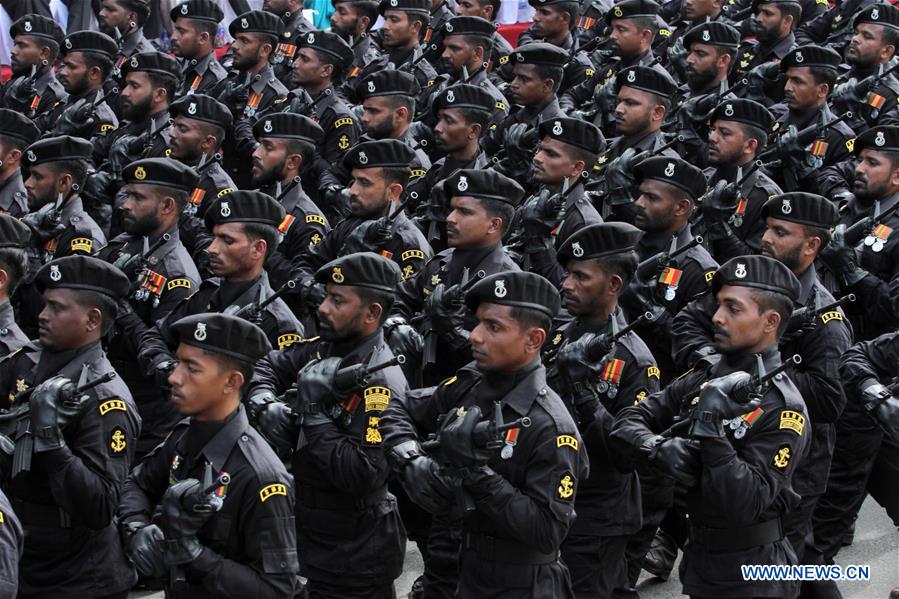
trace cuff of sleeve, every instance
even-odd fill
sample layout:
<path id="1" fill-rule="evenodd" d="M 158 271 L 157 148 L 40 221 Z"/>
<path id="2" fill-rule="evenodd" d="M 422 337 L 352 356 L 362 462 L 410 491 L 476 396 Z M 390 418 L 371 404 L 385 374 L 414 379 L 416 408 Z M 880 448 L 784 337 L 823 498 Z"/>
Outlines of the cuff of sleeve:
<path id="1" fill-rule="evenodd" d="M 198 557 L 193 561 L 186 565 L 186 569 L 190 572 L 204 576 L 209 574 L 217 568 L 224 558 L 211 549 L 204 546 Z"/>

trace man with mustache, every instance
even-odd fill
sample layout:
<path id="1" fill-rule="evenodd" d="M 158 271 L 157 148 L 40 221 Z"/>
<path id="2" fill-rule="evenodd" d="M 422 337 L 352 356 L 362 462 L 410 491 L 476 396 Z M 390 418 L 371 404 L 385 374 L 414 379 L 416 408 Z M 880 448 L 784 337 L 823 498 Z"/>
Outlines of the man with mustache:
<path id="1" fill-rule="evenodd" d="M 712 318 L 715 348 L 719 354 L 700 359 L 694 370 L 631 407 L 624 408 L 612 426 L 611 443 L 623 462 L 651 468 L 674 479 L 686 492 L 689 543 L 685 546 L 681 572 L 683 593 L 695 597 L 712 597 L 724 594 L 734 597 L 793 597 L 799 592 L 797 580 L 747 580 L 741 573 L 741 564 L 795 565 L 800 562 L 784 532 L 784 518 L 800 504 L 794 487 L 797 468 L 806 457 L 811 435 L 808 412 L 799 390 L 788 375 L 775 376 L 753 399 L 746 396 L 752 373 L 770 372 L 782 363 L 777 343 L 786 328 L 802 286 L 786 265 L 766 256 L 741 256 L 722 265 L 712 279 L 712 290 L 718 305 Z M 666 434 L 677 417 L 685 424 Z"/>
<path id="2" fill-rule="evenodd" d="M 115 525 L 115 512 L 134 454 L 142 422 L 129 390 L 118 377 L 85 392 L 85 402 L 74 407 L 68 402 L 80 400 L 74 386 L 115 372 L 100 341 L 112 326 L 117 304 L 128 292 L 130 282 L 118 269 L 99 259 L 81 255 L 57 259 L 43 266 L 33 279 L 45 305 L 40 314 L 37 338 L 0 364 L 0 383 L 6 403 L 27 401 L 33 444 L 30 469 L 16 474 L 2 483 L 23 525 L 25 535 L 24 550 L 19 565 L 19 595 L 125 598 L 137 578 L 123 553 Z"/>
<path id="3" fill-rule="evenodd" d="M 296 45 L 297 41 L 310 31 L 315 29 L 313 25 L 303 14 L 304 0 L 264 0 L 262 10 L 277 15 L 283 22 L 281 38 L 278 45 L 273 54 L 272 63 L 276 77 L 289 89 L 296 87 L 291 67 L 297 49 Z"/>
<path id="4" fill-rule="evenodd" d="M 186 0 L 171 9 L 170 14 L 173 29 L 171 39 L 172 51 L 177 57 L 182 59 L 182 74 L 177 96 L 207 93 L 227 77 L 227 71 L 217 60 L 215 52 L 215 40 L 218 28 L 225 14 L 214 0 Z"/>
<path id="5" fill-rule="evenodd" d="M 818 501 L 830 486 L 829 475 L 837 435 L 835 423 L 840 421 L 846 399 L 841 388 L 840 361 L 851 344 L 852 334 L 842 311 L 835 309 L 810 318 L 793 320 L 779 343 L 781 356 L 788 357 L 799 354 L 803 361 L 788 374 L 805 400 L 812 431 L 808 456 L 794 473 L 793 490 L 802 497 L 798 507 L 784 518 L 784 530 L 802 564 L 824 564 L 817 546 L 805 543 L 812 537 L 812 514 Z M 824 197 L 801 191 L 774 196 L 766 202 L 762 211 L 767 227 L 761 241 L 761 254 L 782 262 L 796 276 L 801 286 L 795 307 L 805 307 L 811 310 L 832 303 L 834 298 L 821 282 L 814 264 L 820 251 L 831 239 L 831 231 L 839 217 L 836 207 Z M 690 356 L 708 355 L 715 349 L 713 317 L 716 307 L 712 294 L 706 294 L 687 305 L 675 318 L 674 355 L 680 359 Z M 731 421 L 735 431 L 750 424 Z M 681 546 L 685 539 L 681 538 L 677 540 Z M 858 487 L 853 483 L 853 494 Z"/>
<path id="6" fill-rule="evenodd" d="M 786 192 L 802 190 L 815 193 L 829 189 L 829 183 L 821 182 L 821 169 L 851 158 L 848 141 L 856 135 L 843 121 L 819 132 L 809 144 L 801 148 L 795 143 L 786 143 L 792 134 L 791 127 L 799 131 L 811 127 L 821 127 L 837 118 L 826 103 L 833 87 L 841 60 L 837 53 L 827 48 L 809 45 L 797 48 L 788 53 L 780 63 L 780 67 L 785 77 L 784 104 L 772 106 L 772 112 L 778 116 L 777 125 L 779 136 L 776 143 L 784 145 L 779 154 L 783 163 L 781 169 L 771 169 L 772 179 Z"/>
<path id="7" fill-rule="evenodd" d="M 136 54 L 152 52 L 157 50 L 143 34 L 143 27 L 149 17 L 150 11 L 148 0 L 101 0 L 100 10 L 97 14 L 99 27 L 102 32 L 117 42 L 119 49 L 115 58 L 112 71 L 112 77 L 108 79 L 104 85 L 104 92 L 109 92 L 113 87 L 117 87 L 120 91 L 124 89 L 124 75 L 121 70 L 126 61 Z M 121 119 L 126 118 L 121 112 L 117 99 L 113 94 L 112 108 Z"/>
<path id="8" fill-rule="evenodd" d="M 337 389 L 334 374 L 337 369 L 357 365 L 376 366 L 395 358 L 384 338 L 383 325 L 392 304 L 401 275 L 398 265 L 389 259 L 368 251 L 343 256 L 320 267 L 314 279 L 326 288 L 325 298 L 319 307 L 319 336 L 281 351 L 273 351 L 257 363 L 248 394 L 247 406 L 264 438 L 285 456 L 292 452 L 292 472 L 297 482 L 297 545 L 308 581 L 307 592 L 311 598 L 350 597 L 389 599 L 395 596 L 393 582 L 402 572 L 406 541 L 395 498 L 387 489 L 390 470 L 379 424 L 386 408 L 403 399 L 409 388 L 400 366 L 394 365 L 371 374 L 350 390 Z M 275 398 L 296 383 L 297 399 L 289 405 Z"/>
<path id="9" fill-rule="evenodd" d="M 201 280 L 200 274 L 180 240 L 178 222 L 197 183 L 197 175 L 191 168 L 177 161 L 163 158 L 149 158 L 129 164 L 123 174 L 126 190 L 122 221 L 125 232 L 113 239 L 98 253 L 98 257 L 119 267 L 130 280 L 132 290 L 119 306 L 109 344 L 109 353 L 117 371 L 132 392 L 143 420 L 142 434 L 137 441 L 136 455 L 141 458 L 163 440 L 180 418 L 166 393 L 162 393 L 154 377 L 145 375 L 137 365 L 139 341 L 145 331 L 171 312 L 174 307 L 197 290 Z M 137 257 L 167 234 L 171 236 L 140 264 Z"/>
<path id="10" fill-rule="evenodd" d="M 145 331 L 139 342 L 138 361 L 145 374 L 156 378 L 163 385 L 177 362 L 174 352 L 177 345 L 172 329 L 174 323 L 186 316 L 212 311 L 239 315 L 249 320 L 259 323 L 273 347 L 285 348 L 302 338 L 303 328 L 282 299 L 278 298 L 260 311 L 253 305 L 263 301 L 274 293 L 264 269 L 265 260 L 276 250 L 280 237 L 278 227 L 284 220 L 284 209 L 271 197 L 259 192 L 239 190 L 223 195 L 211 204 L 204 218 L 205 225 L 213 235 L 213 240 L 207 249 L 209 256 L 209 266 L 215 276 L 203 280 L 196 292 L 178 304 L 167 316 Z"/>
<path id="11" fill-rule="evenodd" d="M 0 109 L 0 211 L 19 218 L 28 212 L 28 195 L 25 187 L 21 165 L 25 157 L 26 148 L 36 141 L 40 135 L 40 131 L 31 120 L 18 112 L 6 109 Z"/>
<path id="12" fill-rule="evenodd" d="M 770 196 L 782 194 L 782 190 L 759 168 L 749 172 L 757 155 L 766 144 L 774 120 L 767 108 L 752 100 L 736 99 L 723 101 L 712 113 L 708 147 L 710 169 L 705 170 L 712 189 L 718 186 L 718 191 L 708 193 L 702 209 L 703 236 L 711 242 L 710 251 L 715 259 L 721 262 L 733 257 L 757 253 L 761 250 L 761 238 L 765 230 L 765 223 L 761 211 Z M 742 172 L 744 179 L 738 189 L 723 186 L 737 183 L 737 173 Z"/>
<path id="13" fill-rule="evenodd" d="M 634 472 L 620 472 L 616 465 L 616 457 L 608 451 L 608 437 L 613 419 L 624 407 L 633 405 L 659 389 L 659 370 L 651 353 L 639 336 L 632 332 L 612 343 L 609 339 L 598 352 L 605 355 L 599 359 L 590 358 L 585 345 L 604 335 L 609 336 L 627 323 L 617 301 L 634 275 L 638 262 L 634 247 L 642 233 L 627 223 L 604 223 L 582 227 L 562 243 L 557 256 L 567 272 L 561 285 L 563 306 L 574 319 L 552 330 L 544 347 L 544 359 L 548 366 L 548 383 L 560 396 L 577 424 L 590 460 L 590 477 L 581 480 L 575 505 L 578 516 L 561 547 L 562 557 L 570 571 L 576 598 L 610 597 L 629 592 L 637 580 L 629 580 L 630 543 L 638 542 L 637 553 L 641 558 L 659 520 L 655 515 L 641 507 L 640 485 Z M 641 521 L 649 528 L 641 535 Z"/>
<path id="14" fill-rule="evenodd" d="M 854 34 L 854 15 L 874 4 L 879 4 L 878 0 L 853 0 L 848 2 L 844 2 L 829 9 L 809 20 L 803 17 L 801 23 L 795 32 L 797 43 L 801 45 L 812 44 L 818 44 L 833 49 L 842 55 Z"/>
<path id="15" fill-rule="evenodd" d="M 254 127 L 254 134 L 259 143 L 253 154 L 253 184 L 261 191 L 268 192 L 285 208 L 286 216 L 278 228 L 283 237 L 276 251 L 271 254 L 266 262 L 266 269 L 273 288 L 278 289 L 292 278 L 296 257 L 311 248 L 319 244 L 332 228 L 324 215 L 303 190 L 302 177 L 318 145 L 324 137 L 322 129 L 308 117 L 290 113 L 274 113 L 259 120 Z"/>
<path id="16" fill-rule="evenodd" d="M 14 42 L 10 52 L 12 78 L 3 88 L 0 97 L 0 106 L 20 112 L 30 118 L 46 114 L 60 102 L 65 102 L 68 96 L 55 76 L 53 66 L 59 54 L 60 46 L 63 42 L 64 33 L 54 20 L 37 15 L 27 15 L 16 21 L 10 28 L 10 35 Z"/>
<path id="17" fill-rule="evenodd" d="M 605 147 L 605 141 L 599 129 L 591 123 L 564 117 L 558 117 L 542 122 L 539 127 L 540 141 L 532 162 L 532 182 L 539 186 L 537 192 L 518 207 L 509 233 L 505 237 L 520 253 L 517 260 L 522 269 L 536 272 L 558 286 L 565 277 L 564 269 L 557 259 L 555 250 L 575 232 L 587 226 L 604 222 L 584 192 L 585 173 L 589 173 Z M 563 189 L 566 196 L 562 199 Z"/>
<path id="18" fill-rule="evenodd" d="M 443 48 L 443 42 L 445 33 L 444 27 L 447 22 L 456 16 L 454 12 L 455 7 L 446 0 L 430 0 L 430 17 L 427 28 L 421 33 L 420 42 L 425 47 L 424 54 L 426 59 L 434 65 L 439 61 Z"/>
<path id="19" fill-rule="evenodd" d="M 738 51 L 738 57 L 731 76 L 731 81 L 736 81 L 747 75 L 753 68 L 765 63 L 782 61 L 789 51 L 797 46 L 793 32 L 799 22 L 802 9 L 798 0 L 754 0 L 753 7 L 756 20 L 756 40 L 742 45 Z"/>
<path id="20" fill-rule="evenodd" d="M 378 3 L 373 0 L 333 0 L 334 13 L 330 16 L 331 31 L 343 38 L 352 48 L 354 57 L 353 62 L 347 75 L 346 89 L 350 89 L 355 87 L 356 78 L 368 64 L 380 55 L 380 51 L 371 34 L 371 30 L 378 18 Z M 339 91 L 346 99 L 345 88 L 341 87 Z"/>
<path id="21" fill-rule="evenodd" d="M 501 0 L 459 0 L 456 7 L 456 16 L 463 16 L 478 17 L 495 24 L 501 4 Z M 513 52 L 513 46 L 497 30 L 493 36 L 493 41 L 489 65 L 489 71 L 488 77 L 498 87 L 503 80 L 500 73 L 501 68 L 508 60 L 509 55 Z"/>

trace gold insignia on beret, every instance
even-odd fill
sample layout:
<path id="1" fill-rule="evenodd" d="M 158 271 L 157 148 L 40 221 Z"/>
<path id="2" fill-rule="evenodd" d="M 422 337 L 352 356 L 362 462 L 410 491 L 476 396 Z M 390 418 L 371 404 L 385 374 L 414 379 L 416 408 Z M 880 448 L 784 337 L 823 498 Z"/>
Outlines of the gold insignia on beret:
<path id="1" fill-rule="evenodd" d="M 620 6 L 615 6 L 615 7 L 613 11 L 613 15 L 616 17 L 622 17 L 623 13 L 623 12 Z"/>
<path id="2" fill-rule="evenodd" d="M 145 179 L 147 175 L 146 171 L 143 166 L 139 166 L 134 170 L 134 175 L 135 179 L 139 180 L 143 180 Z"/>
<path id="3" fill-rule="evenodd" d="M 333 267 L 332 278 L 333 283 L 341 284 L 345 281 L 345 277 L 341 271 L 341 267 Z"/>

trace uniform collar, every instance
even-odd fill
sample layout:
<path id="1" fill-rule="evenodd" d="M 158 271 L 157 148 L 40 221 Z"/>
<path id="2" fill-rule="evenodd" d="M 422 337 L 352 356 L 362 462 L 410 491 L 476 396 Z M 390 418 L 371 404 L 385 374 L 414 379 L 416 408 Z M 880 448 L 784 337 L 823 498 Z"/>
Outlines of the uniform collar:
<path id="1" fill-rule="evenodd" d="M 267 63 L 254 78 L 254 79 L 249 88 L 254 92 L 261 95 L 266 86 L 274 79 L 274 73 L 272 67 Z"/>
<path id="2" fill-rule="evenodd" d="M 13 308 L 11 302 L 8 300 L 0 304 L 0 326 L 7 329 L 10 325 L 15 324 L 15 317 Z"/>
<path id="3" fill-rule="evenodd" d="M 193 59 L 186 61 L 182 70 L 182 73 L 187 73 L 191 68 L 199 76 L 204 76 L 214 58 L 214 52 L 212 52 L 199 59 Z"/>
<path id="4" fill-rule="evenodd" d="M 239 438 L 247 431 L 250 425 L 242 403 L 233 414 L 226 418 L 224 426 L 207 441 L 200 452 L 213 467 L 217 471 L 221 471 Z"/>
<path id="5" fill-rule="evenodd" d="M 139 46 L 141 46 L 145 40 L 142 30 L 139 28 L 125 36 L 121 49 L 121 53 L 126 56 L 131 56 Z"/>
<path id="6" fill-rule="evenodd" d="M 715 377 L 723 376 L 730 373 L 738 371 L 743 371 L 753 374 L 756 372 L 756 361 L 755 354 L 742 354 L 740 355 L 723 355 L 721 359 L 713 370 Z M 778 344 L 776 343 L 761 352 L 763 363 L 767 373 L 781 365 L 782 362 Z"/>
<path id="7" fill-rule="evenodd" d="M 82 200 L 77 194 L 65 202 L 60 212 L 61 219 L 64 222 L 74 215 L 84 212 Z"/>
<path id="8" fill-rule="evenodd" d="M 813 262 L 806 270 L 797 276 L 800 283 L 800 294 L 797 302 L 799 305 L 806 306 L 813 290 L 818 280 L 818 276 Z"/>
<path id="9" fill-rule="evenodd" d="M 544 365 L 539 364 L 524 377 L 503 399 L 503 404 L 510 407 L 522 416 L 527 415 L 532 405 L 538 394 L 546 394 L 547 385 L 546 382 L 546 371 Z"/>

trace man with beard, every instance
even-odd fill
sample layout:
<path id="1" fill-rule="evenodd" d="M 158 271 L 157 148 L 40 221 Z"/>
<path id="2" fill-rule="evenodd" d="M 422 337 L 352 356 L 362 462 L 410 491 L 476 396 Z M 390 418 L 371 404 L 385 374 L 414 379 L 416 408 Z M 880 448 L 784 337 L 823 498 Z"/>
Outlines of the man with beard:
<path id="1" fill-rule="evenodd" d="M 782 163 L 780 168 L 770 170 L 773 180 L 786 191 L 803 191 L 816 192 L 830 189 L 832 183 L 822 180 L 821 169 L 851 158 L 848 141 L 855 136 L 853 132 L 843 121 L 824 130 L 822 126 L 838 118 L 826 104 L 834 84 L 841 59 L 837 53 L 827 48 L 809 45 L 797 48 L 786 55 L 779 65 L 786 78 L 784 89 L 784 104 L 772 107 L 772 112 L 779 115 L 777 128 L 780 134 L 776 142 Z M 794 133 L 815 126 L 819 131 L 808 145 L 801 147 L 792 140 Z"/>
<path id="2" fill-rule="evenodd" d="M 320 336 L 286 350 L 271 352 L 256 364 L 247 399 L 251 420 L 273 447 L 287 455 L 293 450 L 292 471 L 296 478 L 298 547 L 310 598 L 351 597 L 390 599 L 395 596 L 393 581 L 401 574 L 405 547 L 405 536 L 394 496 L 386 490 L 390 471 L 378 424 L 385 409 L 404 398 L 409 387 L 398 364 L 373 373 L 347 390 L 338 388 L 333 374 L 339 369 L 354 365 L 374 366 L 395 358 L 384 338 L 383 327 L 401 276 L 398 266 L 388 258 L 368 252 L 347 255 L 326 264 L 315 273 L 315 281 L 326 286 L 326 297 L 319 308 Z M 287 405 L 274 397 L 288 390 L 295 382 L 297 391 L 296 401 Z"/>
<path id="3" fill-rule="evenodd" d="M 491 53 L 488 63 L 488 76 L 495 85 L 499 85 L 503 80 L 500 74 L 500 70 L 506 63 L 514 49 L 507 39 L 496 30 L 492 37 Z M 457 16 L 479 17 L 495 25 L 501 3 L 501 0 L 461 0 L 457 2 L 456 11 Z"/>
<path id="4" fill-rule="evenodd" d="M 627 223 L 605 223 L 581 228 L 566 240 L 559 249 L 559 260 L 568 272 L 561 285 L 564 306 L 574 319 L 556 328 L 548 337 L 544 358 L 549 367 L 548 384 L 562 397 L 584 440 L 590 461 L 590 476 L 580 482 L 575 508 L 578 515 L 561 548 L 562 557 L 570 571 L 575 597 L 586 599 L 614 597 L 633 592 L 628 578 L 627 547 L 640 532 L 641 521 L 657 525 L 659 519 L 641 508 L 640 485 L 634 472 L 621 472 L 616 465 L 617 459 L 609 450 L 608 439 L 614 417 L 625 407 L 634 405 L 660 388 L 657 364 L 644 342 L 632 331 L 612 343 L 609 339 L 616 329 L 627 325 L 617 301 L 633 276 L 638 263 L 634 248 L 642 232 Z M 586 345 L 604 336 L 608 340 L 599 350 L 604 356 L 599 359 L 590 357 Z"/>
<path id="5" fill-rule="evenodd" d="M 810 20 L 803 18 L 801 24 L 795 32 L 797 43 L 801 45 L 812 44 L 818 44 L 832 49 L 843 55 L 853 35 L 854 25 L 854 16 L 862 10 L 868 8 L 874 4 L 883 4 L 877 0 L 854 0 L 849 2 L 844 2 L 826 10 L 821 14 Z"/>
<path id="6" fill-rule="evenodd" d="M 63 32 L 54 20 L 35 15 L 29 15 L 19 19 L 10 28 L 10 34 L 14 42 L 10 52 L 10 62 L 12 70 L 12 78 L 3 88 L 0 103 L 2 107 L 20 112 L 32 119 L 45 114 L 55 107 L 57 103 L 66 101 L 67 95 L 55 77 L 53 67 L 59 53 L 64 36 Z"/>
<path id="7" fill-rule="evenodd" d="M 378 3 L 373 0 L 331 0 L 335 10 L 330 17 L 331 31 L 338 35 L 351 46 L 354 55 L 353 62 L 349 70 L 345 84 L 338 92 L 347 100 L 347 89 L 355 88 L 356 78 L 369 63 L 380 55 L 380 51 L 370 32 L 378 18 Z"/>
<path id="8" fill-rule="evenodd" d="M 100 164 L 104 157 L 100 152 L 103 137 L 118 127 L 118 119 L 106 100 L 101 98 L 103 94 L 103 85 L 111 71 L 113 58 L 117 51 L 116 43 L 103 33 L 87 31 L 71 33 L 64 40 L 60 52 L 62 59 L 56 76 L 69 95 L 67 102 L 61 102 L 45 115 L 34 120 L 42 130 L 48 130 L 55 134 L 64 134 L 80 137 L 92 142 L 95 148 L 93 159 L 95 164 Z"/>
<path id="9" fill-rule="evenodd" d="M 141 436 L 137 441 L 136 456 L 139 460 L 163 440 L 180 418 L 167 396 L 163 394 L 152 377 L 144 374 L 137 365 L 138 344 L 143 333 L 196 290 L 201 280 L 197 269 L 179 238 L 178 221 L 187 203 L 188 194 L 197 186 L 197 175 L 191 168 L 177 161 L 164 158 L 151 158 L 128 164 L 123 175 L 127 191 L 122 205 L 124 233 L 113 239 L 98 253 L 98 257 L 115 265 L 129 278 L 131 290 L 125 300 L 118 304 L 115 324 L 108 346 L 113 365 L 131 391 L 143 420 Z M 150 246 L 157 247 L 150 255 L 143 254 Z M 168 234 L 168 240 L 161 239 Z"/>
<path id="10" fill-rule="evenodd" d="M 782 194 L 782 190 L 772 180 L 753 164 L 761 148 L 765 147 L 774 120 L 767 108 L 752 100 L 734 99 L 719 104 L 712 114 L 708 147 L 710 168 L 706 172 L 712 189 L 702 202 L 702 235 L 710 244 L 710 251 L 715 259 L 721 262 L 737 256 L 759 253 L 766 224 L 760 214 L 769 197 Z M 742 173 L 742 181 L 736 190 L 738 173 Z"/>
<path id="11" fill-rule="evenodd" d="M 715 347 L 720 355 L 701 360 L 694 370 L 631 407 L 624 408 L 613 425 L 611 442 L 623 466 L 629 461 L 669 476 L 685 489 L 690 542 L 685 546 L 681 574 L 684 593 L 694 597 L 713 597 L 725 594 L 735 597 L 792 597 L 798 593 L 798 582 L 790 580 L 747 580 L 741 573 L 741 564 L 795 565 L 800 562 L 783 531 L 783 517 L 796 508 L 800 498 L 793 488 L 797 466 L 805 458 L 810 440 L 807 410 L 801 394 L 790 378 L 782 374 L 769 381 L 753 398 L 746 397 L 752 374 L 769 372 L 782 364 L 777 343 L 787 325 L 801 284 L 784 264 L 765 256 L 742 256 L 720 266 L 711 283 L 718 305 L 713 317 Z M 684 423 L 671 430 L 676 420 Z"/>
<path id="12" fill-rule="evenodd" d="M 109 92 L 113 87 L 117 87 L 120 91 L 124 89 L 124 75 L 121 70 L 126 61 L 134 55 L 144 53 L 153 52 L 157 49 L 144 37 L 142 28 L 150 13 L 150 8 L 147 0 L 101 0 L 101 9 L 97 14 L 100 31 L 115 40 L 119 47 L 112 71 L 112 77 L 108 78 L 104 86 L 104 91 Z M 128 119 L 122 113 L 117 98 L 113 94 L 111 108 L 123 119 Z"/>
<path id="13" fill-rule="evenodd" d="M 211 311 L 240 316 L 260 326 L 273 346 L 283 349 L 302 338 L 303 328 L 280 297 L 260 311 L 257 305 L 274 293 L 263 268 L 266 260 L 276 249 L 280 236 L 278 227 L 284 220 L 284 209 L 271 197 L 259 192 L 242 190 L 226 194 L 214 201 L 203 219 L 215 238 L 207 249 L 210 267 L 215 276 L 203 280 L 196 292 L 181 302 L 166 316 L 145 332 L 139 342 L 139 364 L 147 376 L 155 376 L 159 386 L 163 387 L 177 361 L 173 353 L 177 346 L 172 325 L 183 317 Z"/>
<path id="14" fill-rule="evenodd" d="M 412 200 L 409 208 L 427 224 L 427 238 L 434 250 L 439 251 L 446 247 L 446 233 L 444 222 L 449 206 L 442 182 L 458 169 L 482 169 L 488 165 L 488 160 L 479 143 L 481 137 L 498 113 L 493 97 L 482 88 L 466 84 L 457 84 L 437 95 L 431 106 L 436 123 L 434 130 L 436 150 L 445 156 L 435 162 L 425 175 L 409 185 L 409 196 Z"/>
<path id="15" fill-rule="evenodd" d="M 603 127 L 611 122 L 610 116 L 614 108 L 614 82 L 616 75 L 626 68 L 639 65 L 650 66 L 663 70 L 656 62 L 652 49 L 652 44 L 658 30 L 657 17 L 659 6 L 651 0 L 624 0 L 606 13 L 605 17 L 610 27 L 608 48 L 604 50 L 600 61 L 596 61 L 594 74 L 560 95 L 560 106 L 567 112 L 580 111 L 587 102 L 594 100 L 598 112 L 594 121 L 597 125 Z M 604 96 L 594 99 L 595 94 L 601 93 L 596 86 L 603 86 Z M 608 106 L 601 106 L 607 96 Z"/>
<path id="16" fill-rule="evenodd" d="M 170 15 L 173 29 L 171 38 L 172 52 L 183 61 L 180 87 L 177 92 L 177 96 L 207 93 L 228 76 L 227 72 L 217 60 L 215 52 L 215 39 L 219 25 L 224 17 L 223 10 L 212 0 L 187 0 L 171 9 Z"/>
<path id="17" fill-rule="evenodd" d="M 744 77 L 754 68 L 764 63 L 782 61 L 789 51 L 797 46 L 793 31 L 798 24 L 801 13 L 801 6 L 797 0 L 753 0 L 756 19 L 756 40 L 741 46 L 738 52 L 739 58 L 731 75 L 731 80 L 736 81 Z"/>
<path id="18" fill-rule="evenodd" d="M 681 87 L 682 96 L 674 113 L 676 120 L 676 133 L 685 139 L 674 146 L 680 156 L 689 156 L 694 165 L 704 169 L 706 165 L 708 132 L 708 118 L 716 106 L 723 100 L 735 97 L 730 91 L 724 98 L 720 93 L 722 84 L 727 85 L 728 74 L 735 58 L 740 38 L 740 32 L 730 25 L 715 20 L 692 27 L 682 39 L 687 52 L 685 76 L 687 85 Z"/>
<path id="19" fill-rule="evenodd" d="M 0 214 L 0 358 L 4 358 L 30 341 L 15 321 L 15 314 L 10 299 L 27 273 L 28 261 L 27 251 L 30 246 L 31 231 L 18 219 L 7 214 Z"/>
<path id="20" fill-rule="evenodd" d="M 422 33 L 426 28 L 430 15 L 431 0 L 380 0 L 379 13 L 384 19 L 384 24 L 381 30 L 381 44 L 385 53 L 369 63 L 357 76 L 361 79 L 373 73 L 385 70 L 401 70 L 413 73 L 421 90 L 425 90 L 437 77 L 437 72 L 428 60 L 423 55 L 424 49 L 418 44 Z M 351 94 L 347 97 L 353 102 L 357 101 Z"/>
<path id="21" fill-rule="evenodd" d="M 349 189 L 351 215 L 336 225 L 321 242 L 297 257 L 297 274 L 305 283 L 314 277 L 314 273 L 326 263 L 340 256 L 361 251 L 373 251 L 390 258 L 400 265 L 403 281 L 413 276 L 434 253 L 420 231 L 404 212 L 395 213 L 408 181 L 414 154 L 409 146 L 397 140 L 379 140 L 359 143 L 348 151 L 344 158 L 344 168 L 351 171 L 352 183 Z"/>
<path id="22" fill-rule="evenodd" d="M 584 190 L 585 173 L 590 172 L 600 153 L 605 149 L 605 141 L 599 129 L 591 123 L 564 117 L 558 117 L 542 122 L 539 128 L 541 139 L 533 159 L 531 182 L 538 187 L 537 192 L 518 207 L 507 240 L 519 253 L 516 259 L 522 269 L 538 273 L 558 287 L 565 277 L 564 269 L 557 259 L 556 250 L 575 232 L 587 226 L 604 222 L 602 218 L 587 197 Z"/>
<path id="23" fill-rule="evenodd" d="M 800 355 L 803 361 L 788 374 L 805 400 L 812 429 L 809 453 L 794 473 L 793 490 L 802 497 L 797 509 L 784 518 L 784 531 L 801 562 L 805 564 L 821 564 L 821 558 L 814 547 L 805 543 L 812 538 L 812 512 L 828 484 L 828 476 L 836 438 L 835 423 L 839 421 L 846 401 L 842 391 L 839 370 L 840 360 L 851 345 L 851 332 L 839 310 L 833 310 L 811 317 L 792 319 L 779 344 L 781 356 Z M 820 251 L 831 239 L 830 231 L 839 219 L 836 207 L 824 197 L 796 191 L 772 197 L 763 208 L 762 215 L 768 226 L 761 240 L 762 254 L 780 261 L 798 278 L 800 285 L 797 307 L 804 307 L 811 311 L 835 301 L 819 279 L 814 263 Z M 714 296 L 707 294 L 690 303 L 676 318 L 674 353 L 679 357 L 709 353 L 715 349 L 713 317 L 716 308 Z M 730 426 L 735 432 L 755 426 L 750 420 L 732 420 Z"/>
<path id="24" fill-rule="evenodd" d="M 439 61 L 443 48 L 443 41 L 445 33 L 444 28 L 445 24 L 455 16 L 452 5 L 446 0 L 430 0 L 430 12 L 428 26 L 420 35 L 420 42 L 424 48 L 424 55 L 428 61 L 435 65 Z"/>
<path id="25" fill-rule="evenodd" d="M 36 141 L 40 135 L 40 131 L 31 120 L 18 112 L 0 108 L 0 212 L 19 218 L 29 211 L 28 200 L 28 195 L 23 182 L 23 176 L 21 165 L 25 154 L 26 148 Z"/>
<path id="26" fill-rule="evenodd" d="M 292 278 L 296 257 L 321 242 L 330 230 L 329 222 L 304 191 L 301 179 L 317 147 L 324 136 L 322 129 L 308 117 L 290 113 L 274 113 L 259 120 L 254 127 L 254 134 L 259 144 L 253 154 L 253 186 L 272 195 L 284 208 L 286 216 L 278 228 L 283 237 L 276 250 L 268 259 L 265 266 L 273 288 L 278 289 Z"/>
<path id="27" fill-rule="evenodd" d="M 310 31 L 314 30 L 314 26 L 303 14 L 304 0 L 264 0 L 262 10 L 277 15 L 283 22 L 282 33 L 278 45 L 273 53 L 272 62 L 275 75 L 288 89 L 294 89 L 295 83 L 291 67 L 297 48 L 296 44 L 299 39 Z"/>
<path id="28" fill-rule="evenodd" d="M 249 187 L 250 173 L 246 167 L 256 144 L 252 134 L 252 126 L 257 118 L 257 114 L 270 110 L 276 102 L 281 103 L 287 98 L 288 90 L 275 76 L 270 61 L 283 29 L 283 22 L 274 14 L 262 11 L 249 11 L 235 18 L 229 25 L 229 31 L 234 38 L 231 48 L 233 55 L 233 67 L 237 72 L 237 76 L 225 80 L 210 95 L 214 96 L 231 110 L 234 122 L 233 135 L 229 136 L 225 151 L 225 168 L 240 189 Z"/>
<path id="29" fill-rule="evenodd" d="M 125 598 L 137 578 L 121 549 L 115 525 L 115 510 L 132 461 L 142 421 L 126 385 L 116 377 L 79 395 L 74 386 L 115 372 L 104 352 L 101 339 L 112 326 L 117 303 L 126 295 L 130 284 L 124 275 L 107 262 L 86 256 L 70 256 L 47 263 L 38 272 L 34 280 L 46 306 L 40 313 L 39 336 L 0 364 L 0 387 L 9 403 L 26 402 L 29 437 L 34 440 L 29 468 L 15 473 L 2 483 L 25 530 L 24 551 L 20 563 L 18 597 L 54 596 Z"/>

